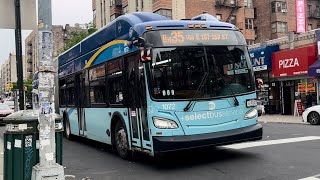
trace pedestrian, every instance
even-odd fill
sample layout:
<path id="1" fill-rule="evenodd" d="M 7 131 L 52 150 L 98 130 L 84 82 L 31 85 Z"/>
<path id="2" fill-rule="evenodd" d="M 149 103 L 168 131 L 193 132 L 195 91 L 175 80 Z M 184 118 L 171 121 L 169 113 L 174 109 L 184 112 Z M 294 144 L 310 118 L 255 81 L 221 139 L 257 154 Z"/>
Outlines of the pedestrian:
<path id="1" fill-rule="evenodd" d="M 308 108 L 312 106 L 313 98 L 313 97 L 309 91 L 308 94 L 306 97 L 306 107 Z"/>

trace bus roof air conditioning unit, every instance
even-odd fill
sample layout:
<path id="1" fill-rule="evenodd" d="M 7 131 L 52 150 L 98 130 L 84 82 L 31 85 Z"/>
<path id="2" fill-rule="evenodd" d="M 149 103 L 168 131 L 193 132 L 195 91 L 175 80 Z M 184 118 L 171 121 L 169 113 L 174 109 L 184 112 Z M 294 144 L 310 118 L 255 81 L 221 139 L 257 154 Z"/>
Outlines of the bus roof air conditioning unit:
<path id="1" fill-rule="evenodd" d="M 207 13 L 203 14 L 201 14 L 192 18 L 191 20 L 195 20 L 210 21 L 214 21 L 219 22 L 219 20 L 215 17 Z"/>

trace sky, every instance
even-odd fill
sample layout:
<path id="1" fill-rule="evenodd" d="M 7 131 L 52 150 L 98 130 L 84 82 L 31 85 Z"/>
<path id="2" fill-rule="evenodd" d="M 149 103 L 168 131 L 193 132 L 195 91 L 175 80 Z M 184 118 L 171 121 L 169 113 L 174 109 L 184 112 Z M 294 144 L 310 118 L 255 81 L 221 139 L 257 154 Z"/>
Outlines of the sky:
<path id="1" fill-rule="evenodd" d="M 92 0 L 52 0 L 52 11 L 53 25 L 63 25 L 68 24 L 73 25 L 77 23 L 83 24 L 92 21 Z M 15 35 L 14 30 L 0 29 L 0 65 L 9 57 L 9 53 L 15 53 Z M 23 55 L 25 47 L 24 41 L 27 36 L 32 32 L 23 30 L 22 32 L 23 44 L 22 43 Z"/>

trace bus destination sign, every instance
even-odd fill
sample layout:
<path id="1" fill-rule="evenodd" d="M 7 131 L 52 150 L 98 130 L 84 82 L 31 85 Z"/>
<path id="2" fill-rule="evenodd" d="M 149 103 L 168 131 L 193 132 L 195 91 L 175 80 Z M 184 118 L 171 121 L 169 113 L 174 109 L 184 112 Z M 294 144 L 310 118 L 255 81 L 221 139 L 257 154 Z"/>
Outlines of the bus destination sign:
<path id="1" fill-rule="evenodd" d="M 163 30 L 165 31 L 160 31 L 160 34 L 161 40 L 164 46 L 185 45 L 193 45 L 204 44 L 206 45 L 211 44 L 215 45 L 222 44 L 229 44 L 233 42 L 233 44 L 237 44 L 237 37 L 235 33 L 235 31 L 221 30 Z"/>

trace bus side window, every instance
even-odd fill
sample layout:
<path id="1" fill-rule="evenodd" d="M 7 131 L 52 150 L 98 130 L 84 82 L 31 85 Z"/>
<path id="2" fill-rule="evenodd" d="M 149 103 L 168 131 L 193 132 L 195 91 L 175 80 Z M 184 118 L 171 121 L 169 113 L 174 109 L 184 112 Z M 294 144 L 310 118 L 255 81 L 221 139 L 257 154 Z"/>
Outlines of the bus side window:
<path id="1" fill-rule="evenodd" d="M 66 96 L 65 94 L 66 84 L 65 80 L 60 80 L 59 84 L 60 88 L 59 93 L 59 99 L 60 97 L 59 101 L 60 105 L 66 105 Z"/>
<path id="2" fill-rule="evenodd" d="M 108 89 L 109 103 L 112 104 L 122 104 L 123 100 L 123 59 L 121 58 L 118 59 L 110 61 L 107 65 L 108 79 L 108 86 L 107 84 Z"/>
<path id="3" fill-rule="evenodd" d="M 105 66 L 103 65 L 101 65 L 89 70 L 90 88 L 90 102 L 94 104 L 95 103 L 102 104 L 106 103 L 106 99 L 105 94 L 106 90 L 105 81 Z"/>

